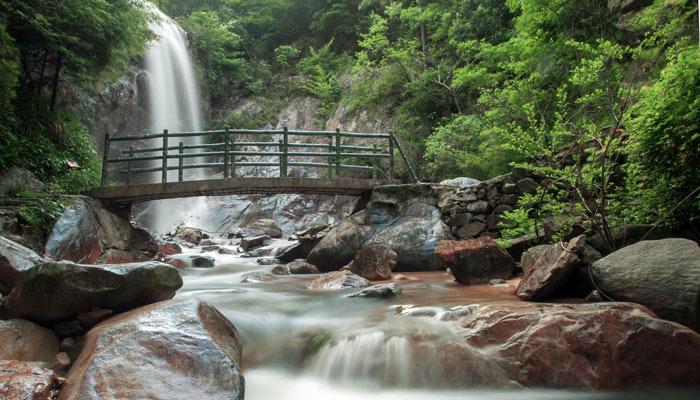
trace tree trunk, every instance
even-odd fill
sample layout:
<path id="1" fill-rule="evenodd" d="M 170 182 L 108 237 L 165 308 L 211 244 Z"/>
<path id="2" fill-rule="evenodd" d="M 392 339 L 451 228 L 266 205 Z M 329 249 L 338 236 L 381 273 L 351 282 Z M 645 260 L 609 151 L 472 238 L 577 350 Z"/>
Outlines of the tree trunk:
<path id="1" fill-rule="evenodd" d="M 52 86 L 52 93 L 50 107 L 50 112 L 53 113 L 54 111 L 57 97 L 58 87 L 61 69 L 64 56 L 60 51 L 57 54 Z"/>

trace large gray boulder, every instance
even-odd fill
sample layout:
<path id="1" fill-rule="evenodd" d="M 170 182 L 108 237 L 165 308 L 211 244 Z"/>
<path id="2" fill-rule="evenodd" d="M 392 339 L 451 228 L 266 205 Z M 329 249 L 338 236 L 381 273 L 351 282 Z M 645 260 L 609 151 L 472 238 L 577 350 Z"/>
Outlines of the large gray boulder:
<path id="1" fill-rule="evenodd" d="M 696 330 L 700 330 L 700 248 L 696 242 L 685 239 L 663 239 L 651 241 L 642 241 L 623 248 L 603 258 L 592 265 L 590 273 L 594 286 L 606 296 L 618 301 L 628 301 L 638 303 L 646 306 L 663 318 L 678 322 Z"/>
<path id="2" fill-rule="evenodd" d="M 72 201 L 55 223 L 44 247 L 44 255 L 55 260 L 65 260 L 84 264 L 133 262 L 153 259 L 158 252 L 158 243 L 145 230 L 133 228 L 128 220 L 109 211 L 99 201 L 85 197 L 75 196 Z"/>
<path id="3" fill-rule="evenodd" d="M 233 325 L 215 308 L 206 303 L 200 303 L 191 300 L 177 301 L 172 300 L 149 305 L 118 315 L 95 326 L 85 337 L 83 349 L 67 376 L 59 397 L 60 400 L 135 399 L 157 398 L 162 399 L 183 399 L 242 400 L 244 396 L 244 381 L 241 370 L 241 346 L 238 333 Z"/>
<path id="4" fill-rule="evenodd" d="M 0 294 L 7 295 L 13 287 L 21 272 L 29 269 L 44 261 L 39 255 L 32 250 L 1 236 L 0 237 Z"/>
<path id="5" fill-rule="evenodd" d="M 176 268 L 163 263 L 153 261 L 149 262 L 117 265 L 102 265 L 96 266 L 82 265 L 66 262 L 48 262 L 32 268 L 22 273 L 9 295 L 3 299 L 2 309 L 5 314 L 48 325 L 76 318 L 79 314 L 96 308 L 113 310 L 117 312 L 172 298 L 177 290 L 182 286 L 182 279 Z"/>
<path id="6" fill-rule="evenodd" d="M 354 258 L 355 254 L 365 243 L 385 244 L 397 254 L 396 271 L 444 270 L 444 265 L 436 255 L 435 250 L 439 241 L 452 238 L 449 228 L 442 220 L 438 205 L 438 200 L 443 192 L 450 189 L 446 187 L 425 184 L 415 185 L 392 185 L 375 188 L 366 209 L 345 219 L 327 234 L 309 254 L 307 261 L 315 265 L 322 271 L 336 270 L 348 264 Z"/>

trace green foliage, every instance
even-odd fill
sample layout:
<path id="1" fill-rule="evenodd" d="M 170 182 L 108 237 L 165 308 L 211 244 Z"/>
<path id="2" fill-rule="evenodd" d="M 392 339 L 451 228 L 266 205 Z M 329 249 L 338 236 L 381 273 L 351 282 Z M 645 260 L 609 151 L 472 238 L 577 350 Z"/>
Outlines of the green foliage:
<path id="1" fill-rule="evenodd" d="M 15 211 L 13 215 L 19 225 L 34 231 L 44 234 L 48 234 L 55 221 L 61 216 L 67 204 L 66 200 L 62 196 L 49 193 L 36 192 L 30 191 L 22 191 L 11 201 L 21 204 Z"/>
<path id="2" fill-rule="evenodd" d="M 660 79 L 653 85 L 643 90 L 640 101 L 634 108 L 627 126 L 631 144 L 628 148 L 631 192 L 638 200 L 635 210 L 638 218 L 646 222 L 656 222 L 670 212 L 669 217 L 664 220 L 667 225 L 676 226 L 682 223 L 695 222 L 700 218 L 700 176 L 700 125 L 700 51 L 695 47 L 682 52 L 662 71 Z"/>

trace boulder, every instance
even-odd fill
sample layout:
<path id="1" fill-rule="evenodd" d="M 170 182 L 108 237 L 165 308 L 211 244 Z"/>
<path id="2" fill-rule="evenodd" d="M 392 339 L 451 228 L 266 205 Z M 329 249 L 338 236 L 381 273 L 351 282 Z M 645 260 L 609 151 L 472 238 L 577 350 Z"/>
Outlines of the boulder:
<path id="1" fill-rule="evenodd" d="M 74 319 L 81 313 L 89 311 L 95 308 L 109 309 L 120 312 L 147 304 L 171 298 L 182 285 L 182 279 L 177 269 L 163 263 L 153 261 L 143 263 L 91 266 L 75 264 L 67 262 L 47 262 L 24 272 L 9 295 L 3 299 L 3 309 L 7 314 L 45 324 L 51 324 Z"/>
<path id="2" fill-rule="evenodd" d="M 187 265 L 193 268 L 213 268 L 215 265 L 215 260 L 212 256 L 195 255 L 187 256 Z"/>
<path id="3" fill-rule="evenodd" d="M 82 351 L 67 376 L 58 399 L 64 400 L 174 398 L 243 400 L 244 395 L 244 382 L 240 367 L 241 357 L 241 344 L 235 327 L 215 308 L 207 304 L 188 300 L 155 303 L 118 315 L 99 324 L 87 333 Z"/>
<path id="4" fill-rule="evenodd" d="M 370 282 L 366 279 L 346 270 L 341 271 L 335 271 L 324 274 L 317 278 L 307 283 L 306 287 L 311 290 L 320 291 L 338 290 L 342 289 L 357 288 L 362 288 L 370 286 Z"/>
<path id="5" fill-rule="evenodd" d="M 11 400 L 51 400 L 55 399 L 60 387 L 60 383 L 59 378 L 55 372 L 51 370 L 27 364 L 23 362 L 15 360 L 0 360 L 0 398 Z"/>
<path id="6" fill-rule="evenodd" d="M 638 242 L 645 238 L 645 240 L 655 240 L 671 238 L 671 234 L 665 230 L 652 225 L 638 224 L 626 224 L 612 228 L 610 233 L 616 249 L 622 248 Z M 610 249 L 606 241 L 600 234 L 595 234 L 590 238 L 589 243 L 598 251 L 605 255 L 609 254 L 614 249 Z"/>
<path id="7" fill-rule="evenodd" d="M 38 180 L 33 173 L 25 168 L 16 166 L 13 166 L 0 172 L 0 197 L 11 196 L 19 192 L 28 190 L 39 191 L 43 191 L 45 188 L 45 184 Z"/>
<path id="8" fill-rule="evenodd" d="M 245 226 L 237 232 L 236 236 L 243 238 L 264 236 L 266 235 L 272 238 L 282 238 L 283 233 L 277 222 L 271 219 L 260 219 L 250 224 Z"/>
<path id="9" fill-rule="evenodd" d="M 373 231 L 372 227 L 365 224 L 366 211 L 362 211 L 343 220 L 324 237 L 320 241 L 317 246 L 312 249 L 307 258 L 307 262 L 316 266 L 320 270 L 325 272 L 339 269 L 353 260 L 356 251 L 360 249 L 365 241 L 369 238 Z"/>
<path id="10" fill-rule="evenodd" d="M 488 237 L 484 237 L 476 239 L 459 241 L 441 241 L 436 251 L 437 255 L 445 262 L 457 281 L 465 285 L 486 283 L 491 279 L 507 279 L 511 277 L 515 268 L 515 262 L 506 251 L 501 248 L 494 240 Z"/>
<path id="11" fill-rule="evenodd" d="M 623 248 L 592 264 L 590 275 L 594 285 L 604 296 L 619 301 L 628 301 L 638 303 L 648 307 L 663 318 L 678 322 L 696 330 L 700 330 L 700 251 L 697 242 L 685 239 L 664 239 L 652 241 L 643 241 Z"/>
<path id="12" fill-rule="evenodd" d="M 169 242 L 160 242 L 158 246 L 158 254 L 160 257 L 164 257 L 182 253 L 182 248 L 178 243 L 167 241 Z"/>
<path id="13" fill-rule="evenodd" d="M 519 265 L 525 275 L 531 270 L 537 260 L 545 253 L 552 248 L 552 245 L 546 244 L 538 245 L 528 248 L 521 256 Z"/>
<path id="14" fill-rule="evenodd" d="M 7 295 L 13 287 L 21 272 L 31 268 L 44 260 L 35 252 L 21 245 L 1 236 L 0 237 L 0 294 Z"/>
<path id="15" fill-rule="evenodd" d="M 391 279 L 391 273 L 396 264 L 397 255 L 393 250 L 386 245 L 379 243 L 371 243 L 364 246 L 356 253 L 353 261 L 344 268 L 368 280 L 384 280 Z"/>
<path id="16" fill-rule="evenodd" d="M 318 274 L 321 272 L 315 266 L 307 262 L 302 259 L 298 259 L 286 264 L 285 266 L 291 274 Z"/>
<path id="17" fill-rule="evenodd" d="M 541 301 L 550 298 L 558 292 L 584 263 L 583 251 L 585 247 L 586 236 L 582 235 L 573 239 L 568 243 L 561 242 L 549 246 L 535 261 L 521 280 L 516 290 L 517 295 L 521 300 Z"/>
<path id="18" fill-rule="evenodd" d="M 203 239 L 207 239 L 209 236 L 200 229 L 196 228 L 186 227 L 178 227 L 175 233 L 175 237 L 181 240 L 194 245 L 198 245 Z"/>
<path id="19" fill-rule="evenodd" d="M 240 245 L 241 248 L 246 251 L 251 250 L 264 245 L 266 241 L 270 239 L 270 236 L 264 235 L 263 236 L 245 237 L 241 240 Z M 256 257 L 261 256 L 260 254 L 256 255 L 251 254 L 249 257 Z"/>
<path id="20" fill-rule="evenodd" d="M 501 303 L 475 306 L 469 314 L 456 323 L 461 328 L 458 333 L 471 346 L 485 351 L 505 369 L 513 379 L 528 387 L 603 389 L 622 389 L 676 385 L 696 385 L 700 380 L 700 335 L 681 325 L 656 318 L 652 312 L 640 305 L 629 303 L 559 304 L 523 303 Z"/>
<path id="21" fill-rule="evenodd" d="M 298 242 L 291 245 L 281 251 L 276 257 L 283 263 L 288 263 L 298 259 L 306 259 L 313 248 L 321 242 L 322 238 L 330 231 L 330 225 L 320 225 L 322 226 L 311 227 L 304 230 L 295 232 L 293 236 L 289 240 L 296 239 Z"/>
<path id="22" fill-rule="evenodd" d="M 52 259 L 70 261 L 85 264 L 120 262 L 134 262 L 152 259 L 158 254 L 158 244 L 148 232 L 142 229 L 132 227 L 129 221 L 107 210 L 100 201 L 80 196 L 74 196 L 72 202 L 54 224 L 44 247 L 44 255 Z"/>
<path id="23" fill-rule="evenodd" d="M 354 298 L 374 298 L 385 299 L 394 298 L 401 294 L 402 290 L 401 286 L 395 283 L 389 284 L 372 285 L 357 292 L 348 295 L 345 297 Z"/>
<path id="24" fill-rule="evenodd" d="M 59 341 L 55 334 L 50 330 L 26 320 L 16 319 L 9 320 L 0 320 L 0 360 L 36 361 L 50 363 L 59 351 Z"/>

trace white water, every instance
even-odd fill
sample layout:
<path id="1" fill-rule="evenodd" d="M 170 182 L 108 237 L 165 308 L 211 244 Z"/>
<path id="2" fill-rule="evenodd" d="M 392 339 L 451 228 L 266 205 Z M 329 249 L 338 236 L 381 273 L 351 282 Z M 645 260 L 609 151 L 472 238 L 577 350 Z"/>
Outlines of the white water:
<path id="1" fill-rule="evenodd" d="M 145 2 L 145 8 L 155 16 L 148 26 L 158 38 L 148 45 L 145 55 L 145 63 L 151 115 L 151 132 L 161 132 L 166 129 L 170 132 L 194 132 L 202 130 L 199 89 L 193 65 L 188 49 L 188 34 L 170 18 L 151 3 Z M 171 229 L 174 221 L 188 225 L 196 225 L 196 215 L 202 215 L 205 208 L 205 199 L 200 198 L 174 200 L 168 202 L 158 201 L 153 203 L 154 213 L 154 230 L 165 231 Z M 202 141 L 198 138 L 173 138 L 168 142 L 169 147 L 177 146 L 180 141 L 186 144 L 198 144 Z M 206 178 L 206 172 L 200 169 L 187 170 L 187 180 Z M 177 171 L 169 171 L 168 181 L 177 181 Z M 152 178 L 153 182 L 160 182 L 162 173 L 154 173 Z M 199 163 L 199 159 L 189 159 L 193 162 Z M 160 162 L 156 161 L 154 166 L 161 166 Z M 156 146 L 163 145 L 161 140 Z"/>

